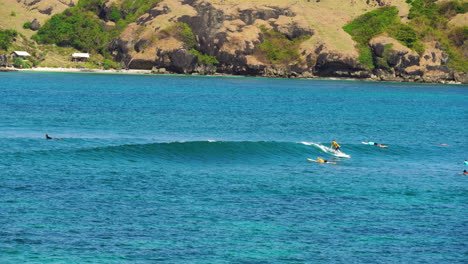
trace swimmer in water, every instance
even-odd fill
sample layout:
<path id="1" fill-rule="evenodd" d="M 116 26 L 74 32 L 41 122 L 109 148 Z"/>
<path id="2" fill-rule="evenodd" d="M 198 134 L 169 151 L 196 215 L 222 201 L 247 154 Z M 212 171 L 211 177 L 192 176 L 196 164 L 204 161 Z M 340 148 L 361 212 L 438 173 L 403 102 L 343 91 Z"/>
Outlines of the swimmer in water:
<path id="1" fill-rule="evenodd" d="M 462 174 L 461 172 L 460 174 L 463 175 L 468 175 L 468 173 L 465 169 Z"/>

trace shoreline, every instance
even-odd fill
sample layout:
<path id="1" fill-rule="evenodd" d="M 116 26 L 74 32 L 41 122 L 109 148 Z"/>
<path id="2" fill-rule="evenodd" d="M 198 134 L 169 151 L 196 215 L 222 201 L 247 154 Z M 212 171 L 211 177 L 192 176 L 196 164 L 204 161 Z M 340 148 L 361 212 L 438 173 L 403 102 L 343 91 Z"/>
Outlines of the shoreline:
<path id="1" fill-rule="evenodd" d="M 464 85 L 463 83 L 454 81 L 430 82 L 410 82 L 390 80 L 377 80 L 370 78 L 361 79 L 357 78 L 324 77 L 316 76 L 317 77 L 297 78 L 271 77 L 267 76 L 259 76 L 237 75 L 218 73 L 212 75 L 192 74 L 184 74 L 168 72 L 166 73 L 158 73 L 151 70 L 135 69 L 111 69 L 107 70 L 103 69 L 75 68 L 66 68 L 60 67 L 56 68 L 52 67 L 36 67 L 25 69 L 11 68 L 0 68 L 0 72 L 47 72 L 70 73 L 86 73 L 109 74 L 132 74 L 137 75 L 170 76 L 215 77 L 226 77 L 241 78 L 243 77 L 250 78 L 284 79 L 307 80 L 353 81 L 374 82 L 408 83 L 431 84 L 441 84 L 460 85 Z"/>
<path id="2" fill-rule="evenodd" d="M 103 69 L 99 69 L 79 68 L 66 68 L 58 67 L 60 68 L 46 67 L 34 67 L 36 68 L 20 69 L 16 69 L 19 71 L 24 71 L 45 72 L 57 72 L 78 73 L 109 73 L 130 74 L 152 74 L 151 70 L 135 70 L 129 69 L 130 70 L 121 69 L 123 70 L 111 69 L 107 70 Z"/>

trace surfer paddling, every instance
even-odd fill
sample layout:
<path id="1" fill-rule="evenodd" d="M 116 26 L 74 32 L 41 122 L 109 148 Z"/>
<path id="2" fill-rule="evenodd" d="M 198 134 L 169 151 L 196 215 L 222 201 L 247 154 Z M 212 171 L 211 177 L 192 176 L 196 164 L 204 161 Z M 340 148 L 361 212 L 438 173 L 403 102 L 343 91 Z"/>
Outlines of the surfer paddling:
<path id="1" fill-rule="evenodd" d="M 459 174 L 463 175 L 468 175 L 468 174 L 467 170 L 465 170 L 461 173 Z"/>
<path id="2" fill-rule="evenodd" d="M 308 161 L 320 163 L 325 163 L 336 164 L 336 162 L 331 162 L 327 160 L 325 160 L 319 157 L 318 156 L 316 160 L 311 159 L 307 159 Z"/>
<path id="3" fill-rule="evenodd" d="M 389 146 L 384 145 L 374 142 L 361 142 L 364 144 L 370 145 L 374 145 L 382 148 L 386 148 Z"/>
<path id="4" fill-rule="evenodd" d="M 340 151 L 340 147 L 341 147 L 336 141 L 332 141 L 331 143 L 331 147 L 330 148 L 334 149 L 336 151 Z"/>

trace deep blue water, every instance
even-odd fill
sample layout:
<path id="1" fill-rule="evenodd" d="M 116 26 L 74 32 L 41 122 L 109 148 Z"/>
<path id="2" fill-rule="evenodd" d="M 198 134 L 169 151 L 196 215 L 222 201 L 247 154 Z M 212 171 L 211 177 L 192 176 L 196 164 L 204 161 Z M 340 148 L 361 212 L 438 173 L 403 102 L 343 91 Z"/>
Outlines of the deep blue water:
<path id="1" fill-rule="evenodd" d="M 342 81 L 292 80 L 249 78 L 158 76 L 15 72 L 0 74 L 0 263 L 468 263 L 468 176 L 458 174 L 468 168 L 462 164 L 467 156 L 468 86 Z M 338 141 L 349 158 L 339 158 L 326 153 L 312 143 L 328 146 L 332 140 Z M 305 160 L 319 156 L 338 164 L 318 164 Z M 389 145 L 386 149 L 361 144 L 363 140 Z M 45 133 L 63 140 L 45 140 Z"/>

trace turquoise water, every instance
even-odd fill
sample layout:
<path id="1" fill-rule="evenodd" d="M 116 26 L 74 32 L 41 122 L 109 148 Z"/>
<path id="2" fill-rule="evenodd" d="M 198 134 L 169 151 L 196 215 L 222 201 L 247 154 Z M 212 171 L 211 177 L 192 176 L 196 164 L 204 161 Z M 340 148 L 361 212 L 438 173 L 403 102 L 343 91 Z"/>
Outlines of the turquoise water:
<path id="1" fill-rule="evenodd" d="M 19 72 L 0 74 L 0 263 L 468 263 L 468 176 L 458 174 L 467 168 L 462 161 L 467 158 L 467 86 L 308 80 L 289 80 L 249 78 L 155 76 Z M 332 140 L 338 141 L 349 158 L 339 158 L 323 151 L 321 146 L 329 146 Z M 325 158 L 338 164 L 317 164 L 305 159 Z M 374 141 L 390 146 L 386 149 L 362 144 L 363 141 Z M 44 140 L 45 133 L 64 140 Z"/>

